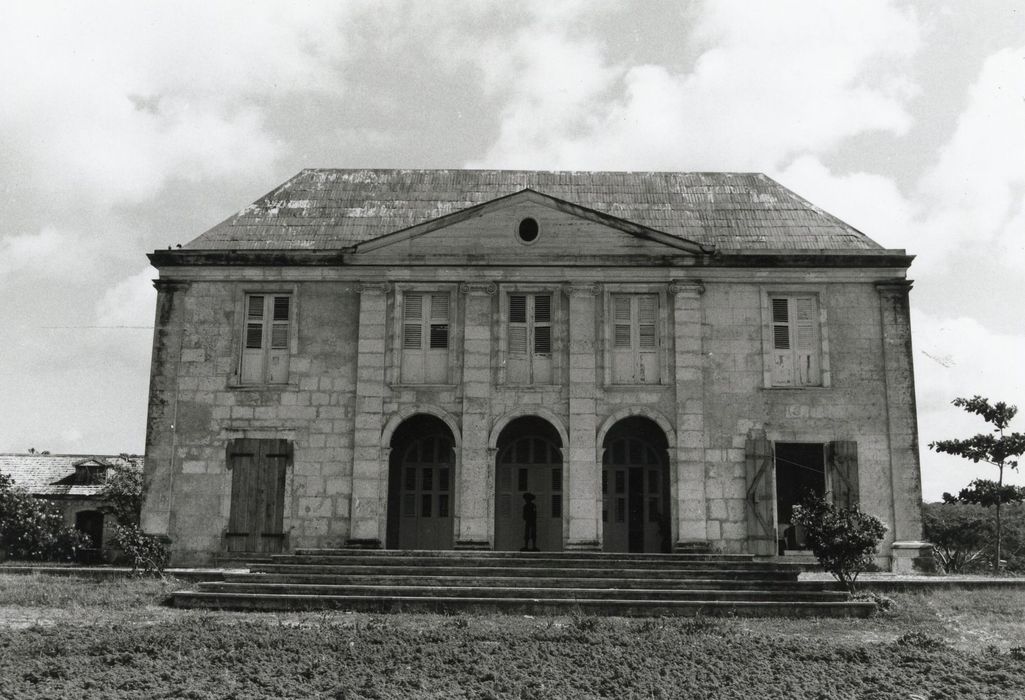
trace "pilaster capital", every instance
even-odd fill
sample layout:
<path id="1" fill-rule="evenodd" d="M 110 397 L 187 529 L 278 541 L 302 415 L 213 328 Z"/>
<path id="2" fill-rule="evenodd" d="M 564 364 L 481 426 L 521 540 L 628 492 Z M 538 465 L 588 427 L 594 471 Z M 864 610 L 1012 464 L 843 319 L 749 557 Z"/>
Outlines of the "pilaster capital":
<path id="1" fill-rule="evenodd" d="M 159 293 L 164 292 L 173 294 L 178 291 L 182 291 L 188 289 L 191 285 L 189 281 L 164 279 L 159 278 L 152 281 L 153 286 Z"/>
<path id="2" fill-rule="evenodd" d="M 390 283 L 381 281 L 362 281 L 357 284 L 357 290 L 361 295 L 365 293 L 370 294 L 377 293 L 382 295 L 387 293 L 391 287 Z"/>
<path id="3" fill-rule="evenodd" d="M 464 282 L 459 285 L 460 292 L 465 295 L 472 296 L 494 296 L 497 292 L 497 285 L 491 281 L 476 281 L 472 282 Z"/>
<path id="4" fill-rule="evenodd" d="M 601 286 L 597 283 L 580 282 L 567 284 L 563 286 L 563 290 L 566 295 L 570 297 L 594 297 L 601 293 Z"/>
<path id="5" fill-rule="evenodd" d="M 705 292 L 705 287 L 700 280 L 673 280 L 668 286 L 668 290 L 669 294 L 676 296 L 698 297 Z"/>
<path id="6" fill-rule="evenodd" d="M 901 297 L 906 297 L 913 286 L 913 281 L 905 279 L 895 279 L 877 282 L 875 286 L 880 296 Z"/>

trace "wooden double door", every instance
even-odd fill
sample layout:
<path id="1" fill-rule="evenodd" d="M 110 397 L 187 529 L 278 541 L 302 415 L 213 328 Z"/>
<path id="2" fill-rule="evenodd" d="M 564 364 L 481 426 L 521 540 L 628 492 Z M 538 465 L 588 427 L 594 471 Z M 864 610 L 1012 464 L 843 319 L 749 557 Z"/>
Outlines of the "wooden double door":
<path id="1" fill-rule="evenodd" d="M 454 537 L 453 529 L 452 498 L 454 475 L 454 456 L 452 440 L 446 435 L 436 434 L 413 440 L 400 450 L 392 467 L 392 477 L 397 480 L 398 489 L 393 488 L 394 497 L 390 506 L 398 512 L 388 519 L 398 531 L 394 534 L 389 530 L 389 548 L 439 550 L 452 548 Z"/>
<path id="2" fill-rule="evenodd" d="M 624 437 L 611 442 L 606 449 L 602 471 L 602 490 L 603 550 L 611 552 L 669 552 L 669 484 L 668 471 L 657 450 L 648 442 L 634 438 Z"/>
<path id="3" fill-rule="evenodd" d="M 292 444 L 289 440 L 269 439 L 236 439 L 229 441 L 227 449 L 227 463 L 231 476 L 231 496 L 229 522 L 226 534 L 226 549 L 231 552 L 259 552 L 276 553 L 285 549 L 285 535 L 283 531 L 283 518 L 287 469 L 292 461 Z"/>
<path id="4" fill-rule="evenodd" d="M 524 494 L 532 494 L 536 513 L 537 536 L 535 540 L 539 551 L 561 551 L 563 547 L 563 477 L 561 451 L 553 441 L 545 437 L 526 435 L 512 440 L 500 450 L 496 461 L 495 544 L 495 550 L 519 550 L 525 546 Z"/>

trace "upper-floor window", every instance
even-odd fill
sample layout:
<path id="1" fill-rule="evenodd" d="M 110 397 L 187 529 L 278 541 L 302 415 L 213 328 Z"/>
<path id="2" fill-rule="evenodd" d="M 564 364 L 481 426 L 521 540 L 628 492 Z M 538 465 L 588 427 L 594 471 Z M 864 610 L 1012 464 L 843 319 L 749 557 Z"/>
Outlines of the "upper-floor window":
<path id="1" fill-rule="evenodd" d="M 612 382 L 622 384 L 656 384 L 660 382 L 659 298 L 657 294 L 612 294 L 610 298 L 612 309 L 611 339 L 612 357 Z"/>
<path id="2" fill-rule="evenodd" d="M 448 379 L 449 350 L 450 342 L 450 294 L 446 292 L 435 293 L 417 292 L 405 292 L 402 298 L 402 337 L 401 382 L 406 383 L 444 384 Z"/>
<path id="3" fill-rule="evenodd" d="M 293 312 L 291 294 L 247 294 L 245 298 L 245 315 L 239 375 L 242 383 L 253 384 L 287 383 L 288 379 L 291 330 Z"/>
<path id="4" fill-rule="evenodd" d="M 528 294 L 515 293 L 508 295 L 508 311 L 506 379 L 509 383 L 532 384 L 547 384 L 553 381 L 552 295 L 547 293 Z"/>
<path id="5" fill-rule="evenodd" d="M 821 333 L 817 297 L 813 295 L 770 295 L 772 357 L 771 355 L 771 386 L 822 386 Z"/>

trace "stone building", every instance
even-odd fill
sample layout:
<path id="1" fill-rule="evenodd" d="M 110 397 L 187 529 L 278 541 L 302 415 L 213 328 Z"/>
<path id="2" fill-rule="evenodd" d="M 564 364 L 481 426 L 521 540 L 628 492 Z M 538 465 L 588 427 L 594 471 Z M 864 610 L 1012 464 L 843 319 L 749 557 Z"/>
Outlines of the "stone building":
<path id="1" fill-rule="evenodd" d="M 118 519 L 109 511 L 109 502 L 102 496 L 107 476 L 114 466 L 128 466 L 135 470 L 143 469 L 141 456 L 126 455 L 52 454 L 48 452 L 0 453 L 0 473 L 10 477 L 15 487 L 21 488 L 37 498 L 52 502 L 61 509 L 65 526 L 75 528 L 89 536 L 92 547 L 79 555 L 86 560 L 113 556 L 113 528 Z"/>
<path id="2" fill-rule="evenodd" d="M 918 550 L 921 494 L 906 272 L 912 258 L 902 250 L 889 250 L 761 174 L 399 170 L 306 170 L 184 246 L 149 255 L 159 274 L 147 437 L 145 531 L 171 537 L 175 562 L 205 561 L 223 552 L 273 552 L 305 547 L 357 546 L 430 549 L 518 549 L 523 546 L 523 494 L 534 494 L 541 550 L 669 551 L 708 546 L 769 556 L 801 547 L 802 532 L 788 525 L 792 506 L 808 490 L 877 514 L 889 527 L 879 563 L 899 566 Z"/>

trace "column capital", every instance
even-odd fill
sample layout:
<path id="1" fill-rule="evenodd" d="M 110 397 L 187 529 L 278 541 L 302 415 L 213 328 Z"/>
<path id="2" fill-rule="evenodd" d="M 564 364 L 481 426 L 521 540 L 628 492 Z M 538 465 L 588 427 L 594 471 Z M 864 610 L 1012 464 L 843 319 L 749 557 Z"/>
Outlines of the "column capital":
<path id="1" fill-rule="evenodd" d="M 367 293 L 373 293 L 386 294 L 390 288 L 390 283 L 382 281 L 361 281 L 357 283 L 357 290 L 360 294 Z"/>
<path id="2" fill-rule="evenodd" d="M 700 280 L 672 280 L 668 286 L 668 291 L 671 295 L 678 296 L 698 297 L 705 292 L 705 287 Z"/>
<path id="3" fill-rule="evenodd" d="M 907 296 L 913 286 L 913 281 L 905 279 L 895 279 L 877 282 L 876 281 L 875 286 L 880 296 Z"/>
<path id="4" fill-rule="evenodd" d="M 151 281 L 154 287 L 158 292 L 165 292 L 172 293 L 185 290 L 191 286 L 191 282 L 187 281 L 163 279 L 159 278 Z"/>
<path id="5" fill-rule="evenodd" d="M 491 281 L 476 281 L 472 282 L 464 282 L 459 285 L 460 292 L 465 295 L 472 296 L 494 296 L 497 292 L 497 285 Z"/>
<path id="6" fill-rule="evenodd" d="M 601 291 L 601 286 L 597 283 L 582 282 L 563 285 L 563 290 L 566 295 L 570 297 L 580 297 L 597 296 Z"/>

